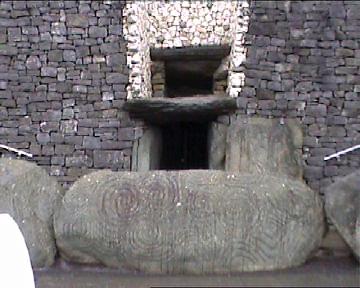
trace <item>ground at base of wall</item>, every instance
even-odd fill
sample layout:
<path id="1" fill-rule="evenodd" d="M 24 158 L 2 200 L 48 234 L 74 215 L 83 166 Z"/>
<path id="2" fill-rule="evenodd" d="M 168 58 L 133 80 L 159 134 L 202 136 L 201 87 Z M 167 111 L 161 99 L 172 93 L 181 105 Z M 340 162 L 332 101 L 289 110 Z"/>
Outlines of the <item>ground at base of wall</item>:
<path id="1" fill-rule="evenodd" d="M 283 270 L 268 272 L 241 273 L 230 276 L 151 276 L 143 275 L 125 274 L 109 269 L 103 270 L 93 269 L 85 270 L 78 268 L 65 269 L 57 268 L 35 271 L 36 288 L 84 287 L 92 288 L 99 287 L 106 287 L 110 288 L 115 287 L 130 288 L 151 287 L 192 287 L 196 286 L 207 287 L 221 287 L 260 286 L 271 287 L 290 286 L 299 287 L 304 286 L 313 287 L 317 286 L 328 287 L 358 287 L 360 283 L 359 274 L 359 265 L 354 258 L 348 257 L 339 257 L 335 258 L 316 258 L 299 267 Z"/>

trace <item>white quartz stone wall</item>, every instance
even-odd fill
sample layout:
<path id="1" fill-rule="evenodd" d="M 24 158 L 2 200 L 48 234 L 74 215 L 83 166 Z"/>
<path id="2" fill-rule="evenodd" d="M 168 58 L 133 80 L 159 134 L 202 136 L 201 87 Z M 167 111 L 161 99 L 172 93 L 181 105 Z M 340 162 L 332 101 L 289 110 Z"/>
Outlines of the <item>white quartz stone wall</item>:
<path id="1" fill-rule="evenodd" d="M 232 30 L 233 32 L 232 37 L 231 53 L 230 51 L 229 62 L 228 87 L 228 93 L 230 97 L 238 97 L 243 86 L 245 80 L 244 67 L 243 65 L 246 58 L 247 50 L 245 44 L 245 36 L 248 30 L 250 12 L 249 5 L 248 1 L 242 0 L 244 1 L 237 1 L 238 5 L 235 14 Z"/>
<path id="2" fill-rule="evenodd" d="M 227 91 L 231 97 L 237 97 L 244 82 L 244 74 L 242 70 L 242 65 L 246 57 L 246 50 L 244 46 L 245 33 L 247 33 L 249 8 L 247 0 L 233 1 L 129 1 L 126 5 L 124 13 L 124 34 L 128 42 L 127 61 L 130 70 L 128 92 L 128 99 L 137 98 L 147 98 L 152 97 L 150 47 L 167 49 L 190 46 L 231 45 L 228 64 L 229 73 Z"/>
<path id="3" fill-rule="evenodd" d="M 159 1 L 149 1 L 147 4 L 147 10 L 149 14 L 150 27 L 149 40 L 151 46 L 158 48 L 170 48 L 188 46 L 230 44 L 232 41 L 232 31 L 230 30 L 231 24 L 234 20 L 235 13 L 237 5 L 237 1 L 171 1 L 167 2 Z"/>
<path id="4" fill-rule="evenodd" d="M 127 41 L 127 63 L 129 70 L 129 83 L 127 89 L 127 99 L 138 98 L 147 98 L 151 97 L 151 69 L 150 71 L 151 63 L 150 55 L 149 27 L 148 13 L 146 9 L 147 7 L 146 3 L 142 1 L 127 2 L 123 13 L 124 25 L 124 36 Z"/>

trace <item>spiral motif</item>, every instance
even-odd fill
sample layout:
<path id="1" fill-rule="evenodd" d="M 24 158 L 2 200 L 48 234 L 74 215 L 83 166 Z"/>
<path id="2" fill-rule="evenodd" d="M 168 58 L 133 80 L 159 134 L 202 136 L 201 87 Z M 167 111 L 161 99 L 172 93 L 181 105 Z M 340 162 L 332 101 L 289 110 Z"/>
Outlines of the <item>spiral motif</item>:
<path id="1" fill-rule="evenodd" d="M 131 226 L 126 236 L 126 243 L 128 244 L 122 247 L 127 247 L 122 252 L 123 256 L 128 257 L 138 260 L 147 260 L 165 262 L 172 259 L 176 250 L 176 246 L 181 245 L 181 233 L 179 234 L 171 223 L 167 221 L 159 221 L 160 223 L 144 219 Z"/>
<path id="2" fill-rule="evenodd" d="M 96 189 L 101 189 L 103 193 L 99 193 L 100 197 L 99 206 L 98 212 L 103 220 L 108 224 L 117 225 L 122 221 L 128 221 L 134 217 L 139 211 L 140 203 L 140 192 L 134 182 L 123 179 L 118 179 L 113 177 L 108 179 L 105 183 L 101 183 Z"/>
<path id="3" fill-rule="evenodd" d="M 180 198 L 177 177 L 174 175 L 164 174 L 153 174 L 148 177 L 143 178 L 141 182 L 144 193 L 145 198 L 145 202 L 150 213 L 158 213 L 159 216 L 164 213 L 171 212 L 176 206 L 176 205 L 180 200 Z"/>

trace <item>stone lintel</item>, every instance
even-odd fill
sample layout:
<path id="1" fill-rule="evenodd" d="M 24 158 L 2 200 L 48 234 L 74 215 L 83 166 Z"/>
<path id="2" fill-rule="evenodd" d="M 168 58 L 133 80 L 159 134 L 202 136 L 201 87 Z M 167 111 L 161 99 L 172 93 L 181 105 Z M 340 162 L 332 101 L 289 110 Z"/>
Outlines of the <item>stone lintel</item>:
<path id="1" fill-rule="evenodd" d="M 230 45 L 210 45 L 208 46 L 191 47 L 171 48 L 172 49 L 152 48 L 150 49 L 150 53 L 152 61 L 180 60 L 184 61 L 189 60 L 212 60 L 221 59 L 229 55 L 230 51 Z"/>
<path id="2" fill-rule="evenodd" d="M 132 117 L 144 119 L 152 123 L 165 123 L 169 121 L 175 122 L 186 121 L 207 121 L 212 119 L 219 115 L 228 113 L 233 111 L 237 108 L 236 103 L 236 99 L 227 97 L 225 95 L 221 96 L 210 95 L 202 96 L 195 96 L 193 97 L 163 98 L 136 99 L 127 101 L 124 105 L 124 109 L 129 112 Z"/>

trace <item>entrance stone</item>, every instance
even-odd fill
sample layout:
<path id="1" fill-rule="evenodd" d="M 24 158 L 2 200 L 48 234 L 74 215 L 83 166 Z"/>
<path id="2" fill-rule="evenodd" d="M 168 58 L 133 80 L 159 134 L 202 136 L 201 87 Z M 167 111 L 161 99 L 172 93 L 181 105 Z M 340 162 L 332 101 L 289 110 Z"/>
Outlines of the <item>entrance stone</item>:
<path id="1" fill-rule="evenodd" d="M 62 257 L 73 262 L 104 265 L 134 271 L 165 274 L 202 274 L 206 273 L 219 274 L 244 271 L 271 270 L 294 266 L 302 264 L 321 242 L 323 231 L 323 210 L 319 197 L 301 181 L 284 177 L 277 177 L 265 174 L 257 175 L 201 170 L 133 172 L 115 172 L 104 170 L 84 176 L 74 184 L 66 194 L 54 221 L 56 240 Z"/>
<path id="2" fill-rule="evenodd" d="M 35 164 L 27 161 L 2 158 L 0 161 L 0 213 L 7 213 L 15 220 L 24 236 L 25 240 L 33 267 L 45 267 L 53 264 L 56 251 L 53 228 L 53 217 L 54 211 L 59 205 L 63 195 L 60 186 L 57 181 L 49 176 L 46 171 Z"/>
<path id="3" fill-rule="evenodd" d="M 360 259 L 360 170 L 359 170 L 351 174 L 336 181 L 325 189 L 325 207 L 327 215 L 334 224 L 336 228 L 355 254 L 358 260 Z"/>

